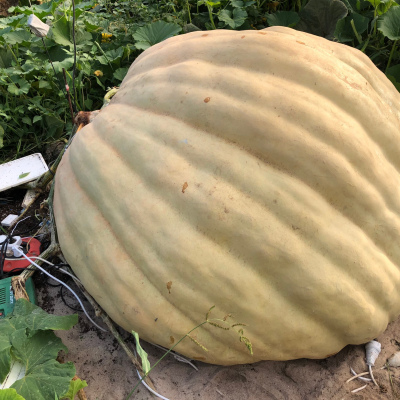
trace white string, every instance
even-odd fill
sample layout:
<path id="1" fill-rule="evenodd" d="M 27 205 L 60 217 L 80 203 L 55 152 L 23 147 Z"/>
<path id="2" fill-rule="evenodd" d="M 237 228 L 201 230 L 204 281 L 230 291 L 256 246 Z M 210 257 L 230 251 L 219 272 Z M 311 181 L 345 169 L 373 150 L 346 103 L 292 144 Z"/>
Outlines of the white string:
<path id="1" fill-rule="evenodd" d="M 137 369 L 137 373 L 140 380 L 141 378 L 141 383 L 152 393 L 157 397 L 164 400 L 169 400 L 169 399 L 161 395 L 148 386 L 144 380 L 142 380 L 142 378 L 138 370 Z"/>
<path id="2" fill-rule="evenodd" d="M 17 227 L 20 222 L 22 222 L 27 219 L 31 217 L 32 216 L 27 216 L 29 217 L 26 217 L 21 220 L 17 222 L 12 231 L 10 235 L 11 237 L 13 234 L 13 233 Z"/>
<path id="3" fill-rule="evenodd" d="M 82 284 L 82 283 L 76 276 L 61 268 L 58 268 L 59 271 L 67 275 L 68 275 L 76 281 Z M 54 266 L 56 265 L 52 263 L 47 260 L 40 257 L 34 256 L 29 257 L 32 259 L 38 259 L 52 266 Z"/>
<path id="4" fill-rule="evenodd" d="M 66 284 L 49 273 L 36 263 L 25 255 L 23 251 L 19 248 L 17 248 L 17 249 L 22 256 L 27 259 L 30 263 L 36 267 L 52 279 L 58 282 L 64 286 L 75 296 L 87 317 L 96 327 L 105 332 L 107 332 L 107 330 L 101 327 L 96 323 L 93 320 L 88 314 L 85 309 L 80 299 L 76 293 Z"/>

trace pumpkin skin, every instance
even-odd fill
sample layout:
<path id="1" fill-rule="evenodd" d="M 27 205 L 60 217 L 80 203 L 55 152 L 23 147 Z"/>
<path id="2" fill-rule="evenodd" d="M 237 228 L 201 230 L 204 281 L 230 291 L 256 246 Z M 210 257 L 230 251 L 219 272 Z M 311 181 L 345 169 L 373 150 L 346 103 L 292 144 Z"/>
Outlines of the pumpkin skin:
<path id="1" fill-rule="evenodd" d="M 253 343 L 253 357 L 236 335 L 206 324 L 191 334 L 210 351 L 206 352 L 186 338 L 175 349 L 192 358 L 211 363 L 227 365 L 269 360 L 327 357 L 349 344 L 362 344 L 378 336 L 400 311 L 400 94 L 364 54 L 355 49 L 288 28 L 274 27 L 259 31 L 223 31 L 196 32 L 171 38 L 145 51 L 136 59 L 109 106 L 77 134 L 57 170 L 54 201 L 54 210 L 61 248 L 66 258 L 91 295 L 118 324 L 129 331 L 133 329 L 146 341 L 169 347 L 204 319 L 209 308 L 215 304 L 214 317 L 231 313 L 237 322 L 245 323 L 244 334 Z"/>

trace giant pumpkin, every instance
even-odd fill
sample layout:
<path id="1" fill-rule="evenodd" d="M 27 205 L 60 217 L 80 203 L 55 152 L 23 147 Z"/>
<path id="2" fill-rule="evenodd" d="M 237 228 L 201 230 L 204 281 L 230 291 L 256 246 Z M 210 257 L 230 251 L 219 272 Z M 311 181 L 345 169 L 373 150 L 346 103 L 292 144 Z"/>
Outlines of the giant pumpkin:
<path id="1" fill-rule="evenodd" d="M 142 339 L 169 347 L 204 319 L 207 310 L 215 304 L 214 317 L 231 313 L 238 322 L 247 323 L 244 333 L 253 344 L 253 356 L 235 333 L 204 324 L 192 336 L 209 349 L 208 353 L 186 338 L 175 349 L 192 358 L 225 365 L 268 360 L 327 357 L 349 344 L 360 344 L 377 337 L 400 312 L 400 95 L 387 78 L 358 50 L 288 28 L 275 27 L 259 31 L 226 31 L 196 32 L 171 38 L 148 49 L 136 59 L 110 105 L 76 135 L 57 172 L 54 202 L 54 210 L 62 251 L 78 277 L 105 311 L 124 329 L 137 331 Z"/>

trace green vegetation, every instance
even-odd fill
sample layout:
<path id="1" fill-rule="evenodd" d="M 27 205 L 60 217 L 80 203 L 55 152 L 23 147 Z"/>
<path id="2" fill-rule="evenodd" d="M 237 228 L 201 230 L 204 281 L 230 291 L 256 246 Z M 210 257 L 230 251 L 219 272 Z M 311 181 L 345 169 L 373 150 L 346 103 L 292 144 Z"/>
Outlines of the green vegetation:
<path id="1" fill-rule="evenodd" d="M 39 307 L 23 299 L 19 299 L 16 303 L 13 313 L 0 321 L 0 382 L 3 382 L 10 370 L 13 361 L 17 361 L 25 367 L 25 375 L 12 384 L 10 388 L 1 391 L 0 399 L 17 399 L 35 400 L 55 398 L 64 399 L 68 398 L 73 399 L 78 390 L 86 386 L 86 382 L 78 380 L 72 381 L 75 374 L 75 366 L 71 363 L 60 364 L 56 359 L 60 350 L 68 351 L 61 341 L 54 333 L 53 330 L 68 330 L 78 322 L 78 315 L 62 316 L 49 315 Z"/>
<path id="2" fill-rule="evenodd" d="M 171 36 L 196 30 L 225 29 L 260 29 L 275 25 L 289 26 L 355 47 L 366 53 L 400 91 L 400 0 L 299 0 L 293 1 L 251 0 L 127 0 L 123 1 L 99 0 L 75 0 L 75 35 L 73 35 L 73 6 L 71 0 L 51 0 L 37 5 L 11 7 L 9 17 L 0 19 L 0 163 L 37 151 L 43 151 L 47 144 L 64 138 L 71 131 L 72 121 L 64 87 L 63 68 L 66 72 L 66 79 L 72 93 L 76 111 L 90 111 L 100 108 L 103 103 L 103 96 L 108 89 L 119 85 L 132 62 L 143 50 Z M 27 25 L 28 16 L 33 13 L 43 21 L 52 26 L 45 39 L 33 36 Z M 74 55 L 74 36 L 76 47 L 76 67 L 73 73 Z"/>

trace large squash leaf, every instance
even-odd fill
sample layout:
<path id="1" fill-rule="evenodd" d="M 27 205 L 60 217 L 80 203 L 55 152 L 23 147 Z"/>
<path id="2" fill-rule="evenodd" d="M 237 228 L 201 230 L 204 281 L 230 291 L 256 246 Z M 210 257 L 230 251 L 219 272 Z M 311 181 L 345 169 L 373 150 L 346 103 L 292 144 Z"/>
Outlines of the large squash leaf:
<path id="1" fill-rule="evenodd" d="M 13 314 L 0 321 L 0 380 L 3 382 L 10 370 L 12 357 L 21 362 L 25 368 L 25 377 L 16 381 L 11 387 L 13 388 L 27 400 L 42 400 L 53 398 L 55 393 L 60 397 L 68 391 L 70 382 L 75 373 L 75 368 L 72 363 L 60 364 L 55 360 L 60 350 L 67 350 L 58 337 L 54 334 L 53 330 L 61 330 L 70 329 L 77 321 L 77 315 L 65 316 L 58 316 L 50 315 L 39 307 L 23 299 L 19 299 L 16 303 Z"/>
<path id="2" fill-rule="evenodd" d="M 136 40 L 135 47 L 138 49 L 144 50 L 164 40 L 173 36 L 177 35 L 182 29 L 179 25 L 172 23 L 167 23 L 163 21 L 158 21 L 140 28 L 133 34 L 133 38 Z"/>

